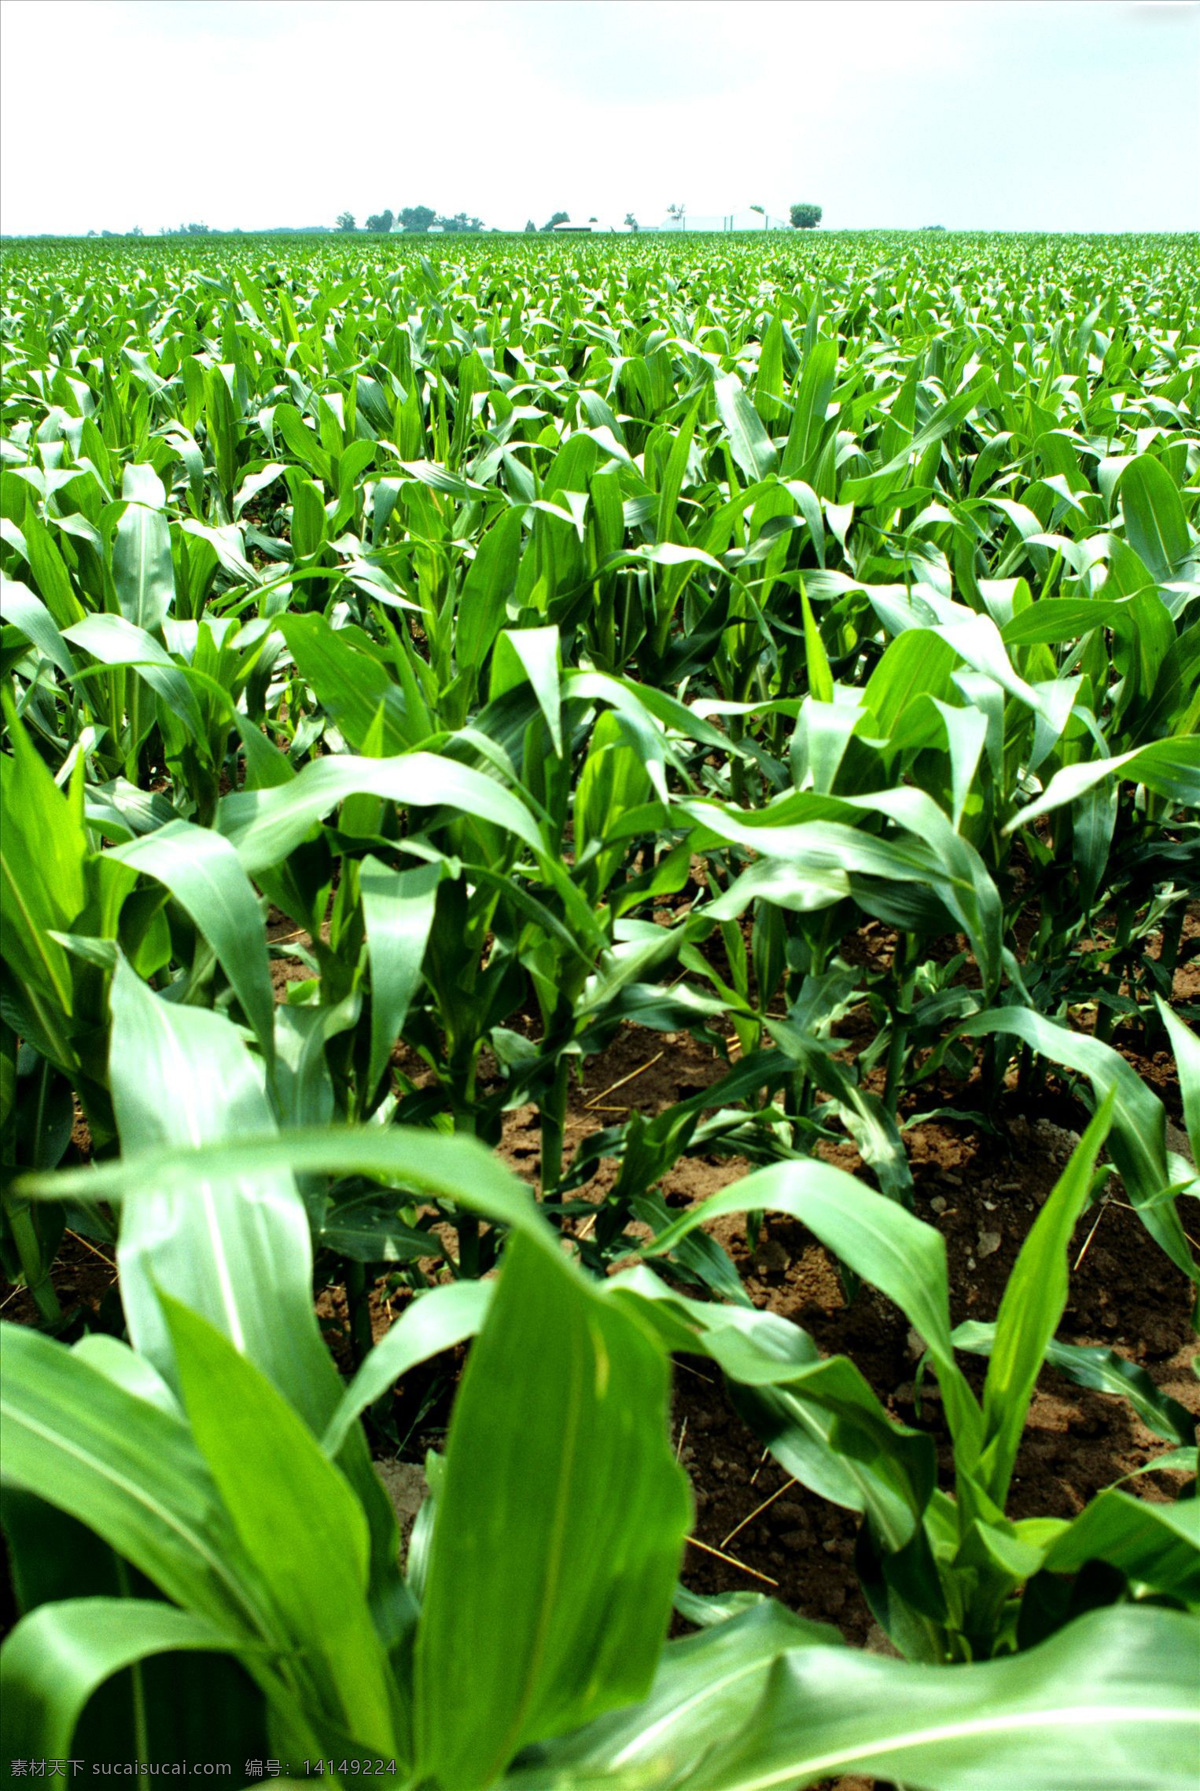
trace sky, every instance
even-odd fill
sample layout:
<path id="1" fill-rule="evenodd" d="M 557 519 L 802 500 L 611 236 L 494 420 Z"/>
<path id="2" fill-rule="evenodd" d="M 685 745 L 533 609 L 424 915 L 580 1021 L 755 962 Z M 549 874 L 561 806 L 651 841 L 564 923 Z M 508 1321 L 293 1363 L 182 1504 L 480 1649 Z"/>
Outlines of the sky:
<path id="1" fill-rule="evenodd" d="M 575 220 L 660 222 L 673 202 L 694 218 L 760 206 L 783 218 L 793 200 L 820 203 L 825 227 L 1184 232 L 1200 228 L 1200 3 L 1192 0 L 489 0 L 4 0 L 0 7 L 0 229 L 7 234 L 145 230 L 200 220 L 217 229 L 330 224 L 347 208 L 362 223 L 369 213 L 421 203 L 511 229 L 563 209 Z"/>

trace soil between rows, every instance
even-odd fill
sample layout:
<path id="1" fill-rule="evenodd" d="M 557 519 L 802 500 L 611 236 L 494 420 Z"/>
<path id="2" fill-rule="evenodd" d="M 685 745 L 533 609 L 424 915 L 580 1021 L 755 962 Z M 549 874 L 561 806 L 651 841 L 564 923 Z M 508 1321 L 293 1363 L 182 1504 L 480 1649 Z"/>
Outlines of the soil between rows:
<path id="1" fill-rule="evenodd" d="M 711 1363 L 680 1359 L 675 1377 L 671 1438 L 692 1482 L 695 1516 L 682 1579 L 696 1593 L 762 1590 L 807 1618 L 833 1624 L 854 1647 L 887 1648 L 862 1596 L 852 1562 L 857 1518 L 798 1487 L 765 1453 L 734 1410 Z M 946 1240 L 953 1320 L 993 1320 L 1022 1241 L 1065 1164 L 1086 1116 L 1067 1088 L 1052 1076 L 1034 1101 L 1007 1092 L 988 1132 L 971 1123 L 928 1121 L 905 1130 L 919 1217 L 936 1226 Z M 790 1219 L 768 1215 L 752 1250 L 740 1216 L 718 1220 L 710 1229 L 729 1251 L 753 1303 L 804 1326 L 824 1354 L 843 1353 L 853 1360 L 892 1416 L 937 1437 L 943 1485 L 951 1486 L 952 1460 L 935 1383 L 915 1392 L 919 1344 L 902 1312 L 868 1286 L 847 1305 L 835 1261 L 810 1233 Z M 1068 1343 L 1112 1345 L 1199 1417 L 1189 1286 L 1151 1240 L 1117 1184 L 1111 1196 L 1084 1216 L 1072 1241 L 1069 1303 L 1057 1335 Z M 1079 1388 L 1046 1367 L 1034 1396 L 1012 1486 L 1010 1514 L 1072 1517 L 1102 1488 L 1148 1464 L 1168 1448 L 1122 1401 Z M 638 1110 L 649 1118 L 716 1081 L 728 1067 L 718 1053 L 685 1033 L 661 1034 L 627 1023 L 604 1052 L 586 1060 L 572 1087 L 565 1142 L 568 1160 L 587 1135 Z M 416 1508 L 424 1449 L 441 1444 L 462 1352 L 423 1371 L 421 1387 L 400 1386 L 396 1400 L 414 1422 L 401 1455 L 379 1465 L 406 1529 Z M 115 1295 L 116 1273 L 109 1251 L 68 1233 L 53 1275 L 63 1305 L 95 1308 Z M 698 1155 L 678 1162 L 660 1184 L 670 1207 L 685 1208 L 744 1176 L 751 1166 L 737 1157 Z M 537 1186 L 540 1137 L 534 1108 L 508 1114 L 499 1153 L 515 1173 Z M 1125 1053 L 1168 1108 L 1172 1148 L 1187 1151 L 1171 1056 Z M 349 1368 L 341 1287 L 317 1289 L 317 1310 L 336 1355 Z M 1184 1477 L 1165 1470 L 1139 1475 L 1133 1490 L 1149 1500 L 1176 1497 Z M 33 1305 L 25 1291 L 0 1284 L 0 1313 L 32 1323 Z M 818 1145 L 818 1155 L 852 1173 L 863 1165 L 848 1143 Z M 387 1329 L 407 1296 L 372 1301 L 377 1336 Z M 1200 973 L 1193 962 L 1181 969 L 1174 995 L 1182 1004 L 1194 1000 Z M 615 1178 L 616 1165 L 605 1161 L 580 1195 L 599 1200 Z M 277 999 L 303 967 L 276 960 Z M 963 1357 L 968 1378 L 981 1387 L 985 1364 Z M 837 1791 L 857 1791 L 871 1782 L 847 1778 Z M 972 1091 L 958 1089 L 954 1105 L 969 1109 Z M 86 1155 L 86 1128 L 74 1140 Z"/>

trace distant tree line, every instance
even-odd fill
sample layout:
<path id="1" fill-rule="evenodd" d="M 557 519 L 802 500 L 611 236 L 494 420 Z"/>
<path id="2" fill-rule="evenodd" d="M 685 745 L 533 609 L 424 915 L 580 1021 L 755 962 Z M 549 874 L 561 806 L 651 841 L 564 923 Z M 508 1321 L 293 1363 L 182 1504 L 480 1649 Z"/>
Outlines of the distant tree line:
<path id="1" fill-rule="evenodd" d="M 484 228 L 482 220 L 463 211 L 452 215 L 440 214 L 432 207 L 420 205 L 403 208 L 397 213 L 386 207 L 382 212 L 368 215 L 364 228 L 371 233 L 389 233 L 399 224 L 405 232 L 420 233 L 435 228 L 447 233 L 477 232 Z M 347 211 L 339 215 L 336 227 L 342 231 L 354 231 L 357 227 L 354 215 Z"/>

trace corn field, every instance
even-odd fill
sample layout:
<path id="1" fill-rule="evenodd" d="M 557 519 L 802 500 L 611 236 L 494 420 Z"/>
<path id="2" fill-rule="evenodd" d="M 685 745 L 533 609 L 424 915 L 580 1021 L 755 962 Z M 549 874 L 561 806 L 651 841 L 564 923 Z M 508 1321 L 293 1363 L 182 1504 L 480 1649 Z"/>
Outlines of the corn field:
<path id="1" fill-rule="evenodd" d="M 5 1766 L 231 1761 L 234 1779 L 371 1776 L 413 1791 L 748 1791 L 865 1781 L 944 1791 L 1189 1791 L 1200 1748 L 1200 1539 L 1193 1370 L 1179 1398 L 1148 1370 L 1115 1300 L 1107 1343 L 1070 1322 L 1092 1234 L 1115 1224 L 1154 1299 L 1194 1304 L 1200 1123 L 1200 260 L 1195 237 L 638 236 L 599 241 L 227 239 L 9 245 L 4 256 L 2 970 L 3 1521 L 14 1611 L 0 1656 Z M 809 1571 L 802 1554 L 739 1576 L 738 1544 L 700 1538 L 703 1439 L 679 1432 L 672 1366 L 735 1412 L 748 1470 L 846 1523 L 848 1571 L 874 1629 L 869 1651 L 772 1592 Z M 988 1204 L 1002 1272 L 973 1304 L 924 1177 L 923 1138 L 960 1137 L 1000 1161 L 1019 1118 L 1066 1115 L 1070 1144 L 1035 1202 L 1020 1177 Z M 1144 1459 L 1056 1509 L 1026 1509 L 1031 1407 L 1049 1372 L 1145 1438 Z M 883 1312 L 911 1342 L 911 1404 L 762 1293 L 770 1249 L 821 1261 L 840 1313 Z M 408 1455 L 424 1495 L 404 1543 L 375 1459 Z M 713 1591 L 692 1572 L 704 1547 L 734 1569 Z M 80 1262 L 105 1273 L 95 1299 L 79 1294 Z"/>

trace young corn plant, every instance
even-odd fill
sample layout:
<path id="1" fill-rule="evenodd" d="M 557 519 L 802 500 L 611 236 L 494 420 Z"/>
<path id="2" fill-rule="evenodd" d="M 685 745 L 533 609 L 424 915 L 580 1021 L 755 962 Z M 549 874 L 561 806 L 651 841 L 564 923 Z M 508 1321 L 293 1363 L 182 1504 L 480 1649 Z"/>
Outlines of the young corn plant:
<path id="1" fill-rule="evenodd" d="M 1186 1661 L 1195 1621 L 1175 1610 L 1133 1605 L 1081 1615 L 1021 1658 L 942 1668 L 853 1655 L 830 1633 L 766 1602 L 675 1644 L 664 1641 L 690 1511 L 686 1482 L 667 1441 L 668 1332 L 683 1322 L 652 1273 L 592 1282 L 568 1261 L 530 1196 L 477 1142 L 396 1128 L 269 1133 L 249 1055 L 220 1019 L 181 1012 L 167 1021 L 197 1068 L 185 1147 L 174 1144 L 146 1083 L 115 1075 L 123 1157 L 95 1171 L 40 1178 L 28 1192 L 55 1199 L 83 1180 L 122 1206 L 121 1267 L 130 1343 L 92 1337 L 71 1348 L 26 1328 L 4 1326 L 5 1522 L 25 1613 L 0 1654 L 6 1746 L 12 1757 L 67 1757 L 86 1723 L 117 1756 L 149 1764 L 173 1754 L 202 1701 L 210 1750 L 254 1736 L 293 1772 L 319 1757 L 338 1783 L 366 1769 L 413 1788 L 608 1782 L 736 1788 L 772 1780 L 799 1786 L 856 1766 L 937 1787 L 1043 1785 L 1049 1760 L 1061 1785 L 1187 1784 L 1198 1733 Z M 342 1389 L 322 1349 L 309 1300 L 309 1235 L 295 1175 L 360 1171 L 398 1178 L 427 1196 L 449 1195 L 510 1235 L 497 1282 L 440 1287 L 422 1295 Z M 358 1416 L 418 1361 L 477 1333 L 430 1501 L 402 1569 L 391 1510 L 367 1458 Z M 75 1565 L 88 1564 L 92 1596 L 60 1598 L 45 1551 L 57 1538 L 45 1508 L 71 1514 Z M 155 1026 L 139 997 L 122 1027 L 121 1049 Z M 161 1661 L 187 1665 L 149 1702 L 145 1676 Z M 820 1200 L 809 1164 L 788 1199 L 811 1213 Z M 505 1396 L 518 1375 L 527 1409 L 520 1432 L 508 1422 Z"/>

